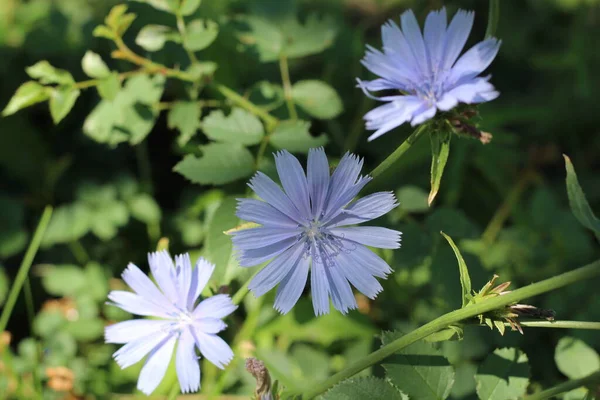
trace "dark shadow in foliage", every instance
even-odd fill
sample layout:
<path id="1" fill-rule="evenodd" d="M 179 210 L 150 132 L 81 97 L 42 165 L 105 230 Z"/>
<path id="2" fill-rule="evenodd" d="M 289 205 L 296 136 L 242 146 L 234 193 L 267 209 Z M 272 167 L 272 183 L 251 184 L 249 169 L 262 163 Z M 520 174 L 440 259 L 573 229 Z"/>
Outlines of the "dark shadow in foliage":
<path id="1" fill-rule="evenodd" d="M 508 383 L 510 378 L 529 378 L 529 369 L 527 363 L 519 362 L 519 352 L 515 352 L 514 356 L 510 359 L 506 359 L 494 353 L 491 354 L 487 357 L 485 362 L 479 367 L 478 375 L 490 375 L 495 376 L 507 382 Z"/>

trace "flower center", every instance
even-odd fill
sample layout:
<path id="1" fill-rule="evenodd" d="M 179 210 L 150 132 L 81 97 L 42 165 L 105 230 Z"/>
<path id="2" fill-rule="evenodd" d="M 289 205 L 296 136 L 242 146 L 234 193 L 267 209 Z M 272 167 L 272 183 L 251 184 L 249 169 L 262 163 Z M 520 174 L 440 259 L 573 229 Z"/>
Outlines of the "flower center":
<path id="1" fill-rule="evenodd" d="M 316 240 L 322 237 L 321 227 L 321 223 L 313 220 L 311 222 L 310 220 L 308 227 L 304 228 L 304 233 L 308 239 L 309 241 Z"/>
<path id="2" fill-rule="evenodd" d="M 171 325 L 171 331 L 177 332 L 181 332 L 187 327 L 193 324 L 193 318 L 191 314 L 187 311 L 181 311 L 175 318 L 172 324 Z"/>

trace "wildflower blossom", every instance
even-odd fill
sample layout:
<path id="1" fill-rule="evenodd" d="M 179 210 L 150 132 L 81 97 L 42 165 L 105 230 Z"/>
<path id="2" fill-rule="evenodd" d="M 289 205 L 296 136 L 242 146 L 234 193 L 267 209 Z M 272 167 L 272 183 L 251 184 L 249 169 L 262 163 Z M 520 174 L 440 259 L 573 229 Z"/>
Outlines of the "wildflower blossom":
<path id="1" fill-rule="evenodd" d="M 106 327 L 105 332 L 106 343 L 126 344 L 112 355 L 121 368 L 126 368 L 140 361 L 144 356 L 149 355 L 140 373 L 137 388 L 146 394 L 153 392 L 164 376 L 174 351 L 176 369 L 181 389 L 184 393 L 196 391 L 200 388 L 200 370 L 195 348 L 197 347 L 202 355 L 219 368 L 223 368 L 233 357 L 233 353 L 228 344 L 215 334 L 227 327 L 222 319 L 234 311 L 238 306 L 233 305 L 229 296 L 222 294 L 216 295 L 202 301 L 196 305 L 197 300 L 212 274 L 215 266 L 202 258 L 197 261 L 195 269 L 192 269 L 190 258 L 188 254 L 176 256 L 174 264 L 167 251 L 148 254 L 148 259 L 152 273 L 157 283 L 158 287 L 135 265 L 129 264 L 121 276 L 134 292 L 122 291 L 111 291 L 108 296 L 113 304 L 132 314 L 153 317 L 157 319 L 138 319 L 121 322 Z"/>
<path id="2" fill-rule="evenodd" d="M 374 298 L 383 289 L 375 277 L 385 278 L 391 270 L 387 263 L 365 246 L 394 249 L 400 246 L 400 232 L 382 227 L 363 227 L 351 226 L 377 218 L 385 214 L 397 205 L 394 195 L 390 192 L 375 193 L 350 203 L 360 190 L 372 179 L 367 176 L 359 176 L 363 161 L 354 155 L 346 153 L 331 176 L 327 159 L 323 148 L 309 150 L 306 175 L 297 159 L 286 150 L 275 154 L 276 166 L 284 191 L 267 176 L 259 172 L 251 180 L 249 185 L 263 201 L 252 199 L 240 199 L 237 211 L 238 218 L 257 223 L 263 226 L 233 232 L 233 243 L 239 253 L 240 265 L 244 267 L 254 266 L 272 259 L 270 263 L 256 275 L 249 286 L 256 296 L 263 295 L 279 284 L 274 307 L 283 314 L 287 313 L 299 299 L 306 284 L 310 268 L 313 307 L 316 315 L 328 313 L 330 296 L 335 308 L 344 313 L 357 307 L 350 284 L 370 298 Z"/>
<path id="3" fill-rule="evenodd" d="M 370 81 L 358 80 L 358 84 L 368 96 L 387 103 L 368 112 L 364 117 L 367 129 L 376 131 L 368 138 L 372 140 L 406 122 L 410 122 L 413 127 L 431 118 L 439 111 L 447 111 L 455 107 L 459 102 L 469 104 L 485 102 L 495 99 L 499 94 L 489 82 L 489 76 L 483 77 L 478 76 L 491 64 L 497 53 L 501 42 L 493 37 L 480 42 L 458 58 L 467 40 L 473 24 L 474 12 L 459 10 L 448 26 L 445 7 L 440 10 L 430 12 L 426 20 L 423 35 L 414 14 L 410 9 L 401 15 L 401 30 L 392 20 L 382 26 L 383 53 L 369 46 L 362 63 L 368 69 L 381 78 Z M 400 90 L 400 94 L 377 98 L 370 95 L 371 91 L 390 90 Z"/>

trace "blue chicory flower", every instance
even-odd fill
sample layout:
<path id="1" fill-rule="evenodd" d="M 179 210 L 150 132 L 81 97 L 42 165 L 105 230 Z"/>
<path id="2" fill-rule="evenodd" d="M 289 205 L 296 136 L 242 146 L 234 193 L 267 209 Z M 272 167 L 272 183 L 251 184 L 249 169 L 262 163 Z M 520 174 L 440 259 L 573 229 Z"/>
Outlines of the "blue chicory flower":
<path id="1" fill-rule="evenodd" d="M 362 63 L 368 69 L 381 78 L 370 81 L 358 80 L 358 84 L 368 96 L 387 103 L 368 112 L 364 117 L 367 129 L 376 131 L 368 138 L 372 140 L 406 122 L 410 122 L 413 127 L 432 118 L 438 111 L 447 111 L 455 107 L 459 102 L 469 104 L 485 102 L 495 99 L 499 94 L 489 82 L 490 76 L 482 77 L 478 76 L 491 64 L 497 53 L 501 42 L 495 38 L 490 38 L 480 42 L 458 58 L 467 40 L 473 24 L 474 12 L 459 10 L 447 27 L 446 8 L 430 12 L 426 20 L 423 35 L 414 14 L 410 9 L 401 15 L 401 30 L 392 20 L 382 26 L 383 53 L 369 46 Z M 391 90 L 401 91 L 399 95 L 391 95 L 378 98 L 371 96 L 370 91 Z"/>
<path id="2" fill-rule="evenodd" d="M 306 175 L 298 159 L 285 150 L 275 154 L 276 167 L 283 189 L 263 173 L 259 172 L 252 178 L 249 185 L 263 201 L 252 199 L 239 199 L 237 215 L 241 219 L 257 223 L 263 226 L 233 232 L 233 243 L 239 254 L 240 265 L 246 268 L 273 260 L 257 274 L 249 286 L 256 296 L 261 296 L 279 284 L 274 308 L 284 314 L 291 310 L 300 297 L 307 282 L 310 268 L 313 307 L 316 315 L 328 313 L 330 296 L 335 308 L 343 313 L 357 306 L 350 284 L 372 300 L 383 289 L 375 277 L 385 278 L 391 271 L 387 263 L 365 246 L 393 249 L 400 248 L 400 232 L 382 227 L 363 227 L 351 226 L 380 217 L 398 205 L 392 192 L 374 193 L 356 201 L 351 202 L 358 193 L 372 178 L 359 175 L 364 162 L 356 156 L 346 152 L 331 177 L 327 158 L 323 148 L 309 150 Z"/>
<path id="3" fill-rule="evenodd" d="M 195 269 L 192 269 L 190 258 L 188 254 L 176 256 L 174 264 L 168 252 L 162 251 L 147 255 L 150 267 L 158 286 L 136 266 L 130 263 L 121 276 L 133 291 L 111 291 L 108 296 L 113 305 L 133 314 L 152 317 L 157 319 L 137 319 L 116 323 L 105 328 L 105 339 L 107 343 L 126 344 L 112 355 L 121 368 L 126 368 L 140 361 L 144 356 L 149 355 L 140 373 L 137 388 L 146 394 L 153 392 L 164 376 L 174 351 L 176 369 L 182 393 L 197 391 L 200 387 L 200 370 L 195 348 L 197 347 L 202 355 L 219 368 L 223 368 L 233 357 L 233 353 L 229 345 L 215 334 L 226 328 L 226 324 L 221 320 L 237 308 L 228 295 L 221 294 L 205 299 L 196 305 L 197 300 L 212 274 L 215 266 L 202 258 L 197 261 Z"/>

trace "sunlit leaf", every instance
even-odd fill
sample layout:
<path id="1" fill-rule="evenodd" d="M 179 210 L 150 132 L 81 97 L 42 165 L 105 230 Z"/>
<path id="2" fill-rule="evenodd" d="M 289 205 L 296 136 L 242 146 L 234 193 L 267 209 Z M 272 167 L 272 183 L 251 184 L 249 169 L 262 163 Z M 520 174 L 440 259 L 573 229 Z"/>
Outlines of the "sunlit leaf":
<path id="1" fill-rule="evenodd" d="M 50 113 L 55 124 L 57 124 L 69 114 L 81 92 L 79 90 L 72 87 L 59 87 L 52 90 L 49 101 Z"/>
<path id="2" fill-rule="evenodd" d="M 493 400 L 501 400 L 521 398 L 525 394 L 529 381 L 530 370 L 527 355 L 521 351 L 515 348 L 496 349 L 492 354 L 488 355 L 478 369 L 475 379 L 477 383 L 476 390 L 480 399 Z"/>
<path id="3" fill-rule="evenodd" d="M 227 116 L 220 110 L 213 111 L 203 119 L 202 124 L 203 130 L 208 137 L 216 141 L 231 143 L 239 143 L 246 146 L 256 144 L 260 142 L 264 135 L 264 129 L 260 120 L 255 116 L 249 112 L 240 108 L 233 108 L 230 114 Z"/>
<path id="4" fill-rule="evenodd" d="M 309 149 L 326 145 L 328 141 L 327 135 L 323 134 L 315 137 L 310 134 L 309 130 L 311 126 L 309 122 L 300 120 L 291 120 L 287 121 L 284 121 L 277 125 L 270 138 L 270 144 L 278 148 L 288 150 L 292 152 L 308 153 Z"/>
<path id="5" fill-rule="evenodd" d="M 109 75 L 101 79 L 100 80 L 97 86 L 98 94 L 104 99 L 110 101 L 114 100 L 117 95 L 121 89 L 121 83 L 119 75 L 116 71 L 109 74 Z"/>
<path id="6" fill-rule="evenodd" d="M 216 38 L 219 32 L 219 25 L 213 21 L 208 20 L 196 19 L 189 23 L 186 28 L 186 34 L 184 38 L 184 44 L 192 51 L 199 51 L 204 49 L 210 45 Z"/>
<path id="7" fill-rule="evenodd" d="M 43 84 L 50 84 L 69 85 L 74 84 L 74 80 L 70 72 L 53 67 L 47 60 L 42 60 L 33 65 L 26 68 L 25 70 L 30 77 L 39 80 Z"/>
<path id="8" fill-rule="evenodd" d="M 34 81 L 30 81 L 24 83 L 19 87 L 2 112 L 2 116 L 8 116 L 22 109 L 43 101 L 49 100 L 49 93 L 45 87 Z"/>
<path id="9" fill-rule="evenodd" d="M 82 59 L 82 69 L 89 77 L 94 78 L 102 78 L 107 76 L 111 73 L 108 67 L 102 59 L 100 55 L 89 50 L 88 50 Z"/>
<path id="10" fill-rule="evenodd" d="M 355 378 L 346 380 L 335 386 L 319 397 L 323 400 L 352 400 L 356 399 L 371 400 L 379 400 L 383 399 L 390 400 L 408 400 L 408 396 L 405 395 L 392 385 L 381 378 L 371 377 L 366 377 L 362 378 Z"/>
<path id="11" fill-rule="evenodd" d="M 562 373 L 571 379 L 578 379 L 600 370 L 600 358 L 597 352 L 591 347 L 581 340 L 573 337 L 562 337 L 559 341 L 556 347 L 555 356 L 555 361 L 558 368 Z"/>
<path id="12" fill-rule="evenodd" d="M 146 193 L 138 193 L 127 200 L 127 204 L 132 217 L 145 223 L 157 223 L 160 221 L 162 214 L 161 209 L 152 196 Z"/>
<path id="13" fill-rule="evenodd" d="M 201 108 L 196 102 L 190 102 L 178 101 L 173 106 L 168 113 L 167 120 L 168 127 L 172 129 L 177 129 L 181 132 L 178 138 L 178 144 L 181 146 L 185 145 L 196 133 L 200 126 Z"/>
<path id="14" fill-rule="evenodd" d="M 191 15 L 197 10 L 201 3 L 201 0 L 181 0 L 180 11 L 180 12 L 183 16 L 187 16 Z"/>
<path id="15" fill-rule="evenodd" d="M 200 147 L 203 153 L 202 157 L 197 157 L 193 155 L 188 155 L 174 167 L 174 171 L 178 172 L 191 181 L 195 183 L 206 184 L 221 184 L 231 182 L 251 175 L 254 171 L 254 159 L 251 152 L 240 144 L 228 143 L 213 143 Z"/>
<path id="16" fill-rule="evenodd" d="M 173 30 L 169 27 L 161 25 L 155 25 L 151 24 L 143 27 L 139 32 L 135 40 L 136 44 L 148 51 L 152 52 L 157 51 L 163 48 L 166 42 L 173 33 Z"/>
<path id="17" fill-rule="evenodd" d="M 339 115 L 343 110 L 343 104 L 337 92 L 329 85 L 323 81 L 313 80 L 305 80 L 295 83 L 292 87 L 292 96 L 294 101 L 305 111 L 310 115 L 319 119 L 332 119 Z"/>

